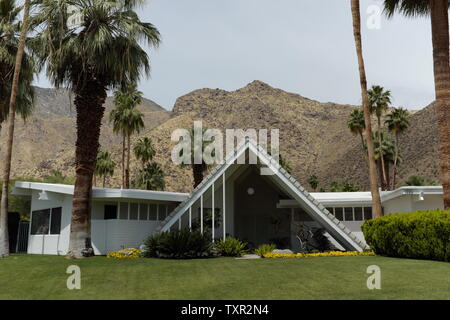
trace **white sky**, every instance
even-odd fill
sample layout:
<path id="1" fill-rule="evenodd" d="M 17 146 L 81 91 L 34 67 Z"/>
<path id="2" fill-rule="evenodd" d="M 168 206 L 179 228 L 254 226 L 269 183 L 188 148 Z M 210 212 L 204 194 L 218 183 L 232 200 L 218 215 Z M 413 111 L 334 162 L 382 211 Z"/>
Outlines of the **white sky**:
<path id="1" fill-rule="evenodd" d="M 345 104 L 360 104 L 359 78 L 353 37 L 350 4 L 349 0 L 148 0 L 148 4 L 141 10 L 141 19 L 152 23 L 161 31 L 163 42 L 159 49 L 150 51 L 152 70 L 151 79 L 142 79 L 140 87 L 145 96 L 167 109 L 172 109 L 177 98 L 194 90 L 207 87 L 235 90 L 254 80 L 261 80 L 275 87 L 324 102 L 328 101 Z M 397 15 L 391 20 L 382 19 L 379 31 L 366 28 L 366 9 L 372 4 L 383 5 L 381 0 L 361 0 L 361 10 L 363 14 L 363 43 L 369 85 L 378 84 L 392 91 L 394 105 L 417 109 L 423 108 L 434 100 L 433 68 L 430 24 L 428 19 L 407 19 Z M 45 76 L 40 76 L 37 86 L 50 87 Z"/>

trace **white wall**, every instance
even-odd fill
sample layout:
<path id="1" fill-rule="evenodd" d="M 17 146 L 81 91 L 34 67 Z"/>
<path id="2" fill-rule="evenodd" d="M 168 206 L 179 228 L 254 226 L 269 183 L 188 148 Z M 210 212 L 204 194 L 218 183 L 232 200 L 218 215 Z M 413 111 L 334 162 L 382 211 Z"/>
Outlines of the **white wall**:
<path id="1" fill-rule="evenodd" d="M 118 201 L 105 201 L 97 200 L 92 202 L 92 211 L 91 230 L 92 244 L 96 255 L 104 255 L 110 252 L 126 248 L 138 248 L 148 236 L 152 234 L 161 221 L 125 220 L 104 220 L 104 206 L 107 204 L 117 205 Z M 28 254 L 40 254 L 63 255 L 67 254 L 69 248 L 70 228 L 72 205 L 73 196 L 53 193 L 47 193 L 50 200 L 39 200 L 39 191 L 33 190 L 32 194 L 31 211 L 62 207 L 61 224 L 61 230 L 60 235 L 29 235 L 28 250 Z M 129 200 L 123 199 L 123 203 Z"/>
<path id="2" fill-rule="evenodd" d="M 391 214 L 417 211 L 424 210 L 444 209 L 443 196 L 441 195 L 425 195 L 423 200 L 419 201 L 418 195 L 402 195 L 402 196 L 383 202 L 383 205 L 385 214 Z"/>
<path id="3" fill-rule="evenodd" d="M 153 234 L 159 223 L 158 221 L 121 220 L 92 220 L 92 244 L 96 255 L 105 255 L 112 251 L 116 251 L 127 248 L 138 248 L 143 244 L 144 240 Z"/>
<path id="4" fill-rule="evenodd" d="M 62 207 L 61 222 L 61 230 L 60 235 L 32 235 L 30 234 L 28 244 L 28 253 L 33 254 L 54 254 L 65 255 L 68 251 L 70 232 L 70 224 L 72 205 L 72 196 L 53 193 L 48 193 L 49 200 L 39 200 L 39 191 L 33 190 L 32 193 L 31 212 L 38 210 L 48 209 Z M 31 223 L 30 225 L 30 231 L 31 233 Z M 31 219 L 33 218 L 31 214 Z"/>

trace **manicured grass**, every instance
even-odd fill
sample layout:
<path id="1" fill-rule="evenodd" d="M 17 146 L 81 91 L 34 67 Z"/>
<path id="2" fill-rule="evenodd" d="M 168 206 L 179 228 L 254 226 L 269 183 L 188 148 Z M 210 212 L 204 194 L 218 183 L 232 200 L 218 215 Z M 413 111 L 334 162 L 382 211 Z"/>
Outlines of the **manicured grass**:
<path id="1" fill-rule="evenodd" d="M 119 260 L 97 257 L 81 260 L 68 260 L 63 257 L 51 256 L 15 255 L 5 259 L 0 259 L 0 299 L 192 299 L 196 300 L 221 299 L 423 299 L 450 299 L 450 264 L 443 262 L 397 259 L 381 257 L 335 257 L 319 258 L 240 260 L 225 258 L 180 261 L 151 259 Z M 369 265 L 378 265 L 382 270 L 382 290 L 367 290 L 366 282 L 368 277 L 366 270 Z M 66 286 L 67 275 L 66 268 L 74 264 L 81 268 L 82 289 L 70 291 Z"/>

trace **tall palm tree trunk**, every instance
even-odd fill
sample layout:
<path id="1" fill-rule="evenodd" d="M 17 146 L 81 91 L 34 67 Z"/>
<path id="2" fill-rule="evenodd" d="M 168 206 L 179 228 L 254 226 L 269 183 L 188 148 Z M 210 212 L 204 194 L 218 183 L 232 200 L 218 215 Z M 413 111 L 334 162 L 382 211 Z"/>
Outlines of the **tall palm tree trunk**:
<path id="1" fill-rule="evenodd" d="M 10 99 L 8 121 L 7 142 L 4 160 L 3 163 L 3 179 L 0 209 L 0 257 L 5 257 L 9 255 L 8 215 L 8 190 L 10 177 L 13 143 L 14 135 L 15 115 L 17 96 L 22 62 L 24 54 L 29 22 L 30 0 L 26 0 L 24 6 L 24 13 L 23 20 L 16 58 Z"/>
<path id="2" fill-rule="evenodd" d="M 394 162 L 393 175 L 392 190 L 395 190 L 397 181 L 397 169 L 399 153 L 399 135 L 397 131 L 395 134 L 395 155 Z"/>
<path id="3" fill-rule="evenodd" d="M 127 158 L 125 174 L 125 187 L 126 189 L 130 189 L 130 166 L 131 148 L 131 136 L 129 133 L 127 136 Z"/>
<path id="4" fill-rule="evenodd" d="M 378 129 L 379 133 L 378 136 L 378 140 L 380 148 L 380 155 L 382 171 L 382 178 L 381 185 L 383 186 L 383 190 L 385 190 L 387 188 L 388 184 L 386 171 L 385 166 L 384 156 L 383 152 L 382 135 L 381 121 L 381 117 L 378 117 Z"/>
<path id="5" fill-rule="evenodd" d="M 70 236 L 69 251 L 68 256 L 72 258 L 78 258 L 92 254 L 90 227 L 90 216 L 92 184 L 95 163 L 99 147 L 99 142 L 101 122 L 104 112 L 104 104 L 107 96 L 105 87 L 95 77 L 91 77 L 85 83 L 75 87 L 75 103 L 77 114 L 77 130 L 76 153 L 76 179 L 73 200 Z"/>
<path id="6" fill-rule="evenodd" d="M 125 163 L 126 145 L 126 136 L 124 132 L 122 135 L 122 188 L 125 188 Z"/>
<path id="7" fill-rule="evenodd" d="M 372 201 L 374 217 L 378 218 L 382 216 L 381 200 L 378 188 L 377 177 L 377 171 L 374 154 L 375 156 L 372 134 L 371 115 L 368 96 L 366 75 L 362 49 L 361 28 L 360 3 L 359 0 L 351 0 L 351 5 L 353 21 L 353 29 L 357 54 L 358 60 L 362 98 L 364 110 L 364 114 L 366 129 L 366 135 L 368 154 L 368 159 L 370 180 L 372 197 Z"/>
<path id="8" fill-rule="evenodd" d="M 104 174 L 103 179 L 102 187 L 105 188 L 106 180 L 106 174 L 105 176 Z"/>
<path id="9" fill-rule="evenodd" d="M 435 82 L 436 100 L 438 123 L 438 132 L 440 144 L 440 154 L 441 176 L 444 192 L 444 208 L 450 210 L 450 75 L 449 28 L 448 5 L 448 0 L 434 0 L 430 2 L 432 29 L 434 68 Z"/>

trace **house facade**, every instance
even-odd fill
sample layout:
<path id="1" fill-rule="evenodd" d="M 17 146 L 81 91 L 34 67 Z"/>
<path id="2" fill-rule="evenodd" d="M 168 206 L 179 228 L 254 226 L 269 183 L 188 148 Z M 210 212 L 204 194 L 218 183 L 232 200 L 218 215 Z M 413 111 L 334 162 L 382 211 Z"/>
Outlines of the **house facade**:
<path id="1" fill-rule="evenodd" d="M 371 192 L 329 193 L 309 193 L 290 175 L 263 150 L 251 142 L 247 141 L 221 164 L 215 168 L 191 194 L 134 190 L 94 188 L 92 196 L 91 225 L 92 244 L 96 255 L 102 255 L 125 248 L 138 248 L 146 238 L 155 233 L 184 228 L 195 229 L 210 233 L 212 240 L 233 236 L 245 241 L 254 247 L 264 243 L 275 242 L 279 247 L 297 250 L 299 245 L 295 235 L 301 226 L 319 227 L 326 230 L 326 234 L 338 249 L 362 251 L 367 248 L 361 228 L 364 221 L 372 218 Z M 26 182 L 16 182 L 13 194 L 31 198 L 31 222 L 29 230 L 28 254 L 66 254 L 69 246 L 70 224 L 74 186 Z M 403 187 L 393 191 L 381 193 L 384 214 L 389 214 L 419 210 L 443 209 L 443 191 L 441 187 Z M 249 158 L 256 159 L 254 163 Z"/>

